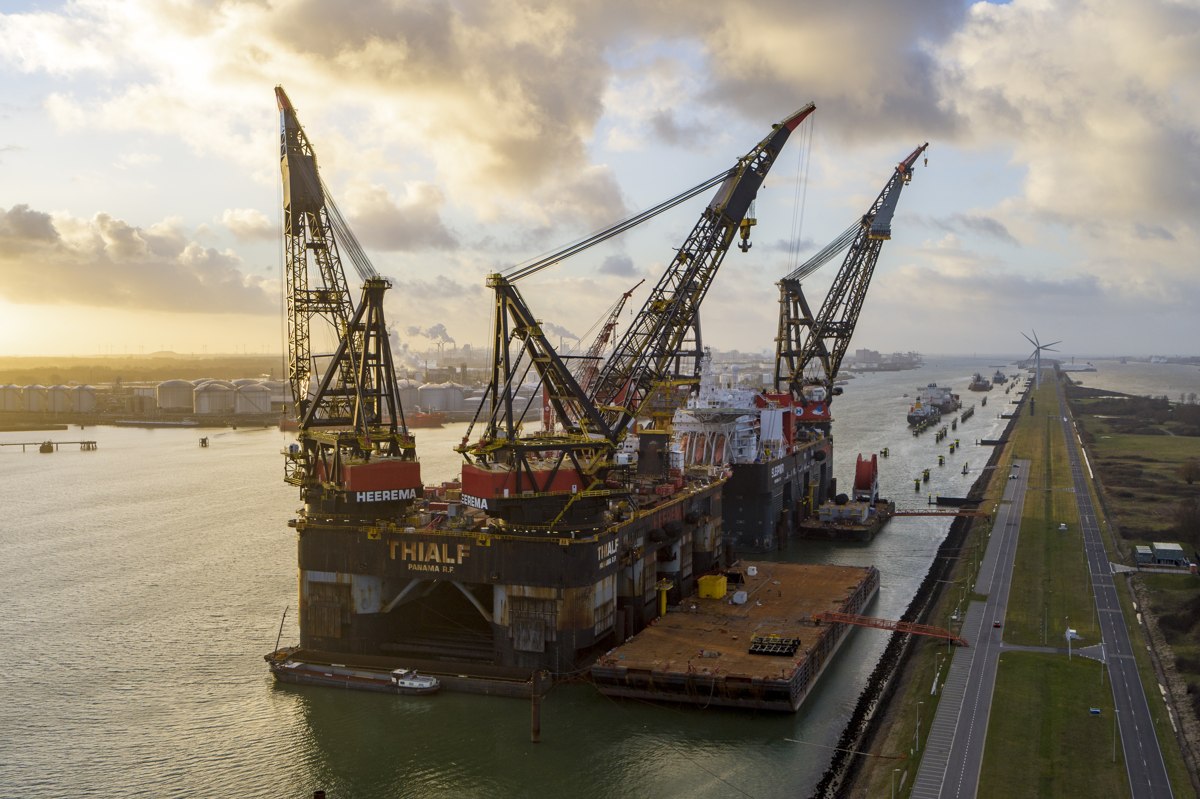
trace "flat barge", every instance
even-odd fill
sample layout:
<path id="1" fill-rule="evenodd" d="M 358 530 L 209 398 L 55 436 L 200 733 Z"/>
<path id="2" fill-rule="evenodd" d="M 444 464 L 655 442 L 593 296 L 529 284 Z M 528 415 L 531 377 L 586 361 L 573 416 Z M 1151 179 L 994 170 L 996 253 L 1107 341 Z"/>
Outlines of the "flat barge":
<path id="1" fill-rule="evenodd" d="M 816 517 L 802 520 L 797 527 L 800 538 L 832 541 L 861 543 L 870 542 L 895 513 L 895 503 L 888 500 L 878 499 L 873 502 L 865 501 L 852 501 L 841 504 L 826 503 L 821 506 Z"/>
<path id="2" fill-rule="evenodd" d="M 851 625 L 814 623 L 813 615 L 827 611 L 860 614 L 879 591 L 879 571 L 873 567 L 747 562 L 726 574 L 727 588 L 709 597 L 694 595 L 623 644 L 603 654 L 591 668 L 593 682 L 604 695 L 698 705 L 795 712 L 811 692 L 848 634 Z"/>

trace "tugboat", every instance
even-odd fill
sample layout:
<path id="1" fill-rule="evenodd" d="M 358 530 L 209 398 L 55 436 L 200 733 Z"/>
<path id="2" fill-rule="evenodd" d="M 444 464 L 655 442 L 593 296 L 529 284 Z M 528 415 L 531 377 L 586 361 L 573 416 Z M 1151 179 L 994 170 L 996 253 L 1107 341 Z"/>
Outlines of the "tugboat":
<path id="1" fill-rule="evenodd" d="M 994 374 L 991 381 L 994 386 L 1000 386 L 1004 384 L 1007 380 L 1007 376 L 1001 371 L 997 370 Z"/>
<path id="2" fill-rule="evenodd" d="M 908 424 L 912 426 L 916 426 L 924 422 L 932 423 L 941 419 L 941 412 L 938 407 L 932 404 L 925 404 L 919 399 L 911 405 L 907 417 Z"/>

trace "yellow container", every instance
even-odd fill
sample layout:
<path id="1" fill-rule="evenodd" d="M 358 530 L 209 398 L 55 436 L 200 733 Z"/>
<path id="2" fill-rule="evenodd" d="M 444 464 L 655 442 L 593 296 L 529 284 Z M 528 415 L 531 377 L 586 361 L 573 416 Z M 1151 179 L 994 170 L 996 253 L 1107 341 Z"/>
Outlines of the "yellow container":
<path id="1" fill-rule="evenodd" d="M 698 578 L 699 588 L 699 594 L 700 598 L 714 598 L 719 599 L 724 598 L 727 590 L 727 579 L 725 575 L 705 575 Z"/>

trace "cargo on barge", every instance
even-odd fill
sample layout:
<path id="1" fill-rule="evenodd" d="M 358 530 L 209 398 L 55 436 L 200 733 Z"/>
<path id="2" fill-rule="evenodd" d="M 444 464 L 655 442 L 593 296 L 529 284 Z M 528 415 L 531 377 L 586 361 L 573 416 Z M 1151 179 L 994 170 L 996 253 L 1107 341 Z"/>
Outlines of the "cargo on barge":
<path id="1" fill-rule="evenodd" d="M 821 624 L 811 621 L 820 612 L 861 613 L 879 591 L 879 571 L 873 567 L 747 562 L 725 573 L 705 578 L 700 591 L 625 643 L 603 654 L 591 668 L 592 679 L 601 693 L 611 696 L 710 706 L 795 712 L 812 690 L 846 638 L 851 626 L 843 623 Z"/>

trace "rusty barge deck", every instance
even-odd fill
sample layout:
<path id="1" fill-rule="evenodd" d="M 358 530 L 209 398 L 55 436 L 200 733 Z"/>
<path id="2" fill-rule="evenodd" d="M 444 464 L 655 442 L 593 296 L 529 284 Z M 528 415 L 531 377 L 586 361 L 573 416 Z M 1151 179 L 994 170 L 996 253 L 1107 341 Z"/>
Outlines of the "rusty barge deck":
<path id="1" fill-rule="evenodd" d="M 623 644 L 602 655 L 590 670 L 597 688 L 605 695 L 715 706 L 795 712 L 810 693 L 851 628 L 848 624 L 814 624 L 812 616 L 823 611 L 860 614 L 879 589 L 879 571 L 874 567 L 745 562 L 731 573 L 726 593 L 718 599 L 693 596 Z"/>

